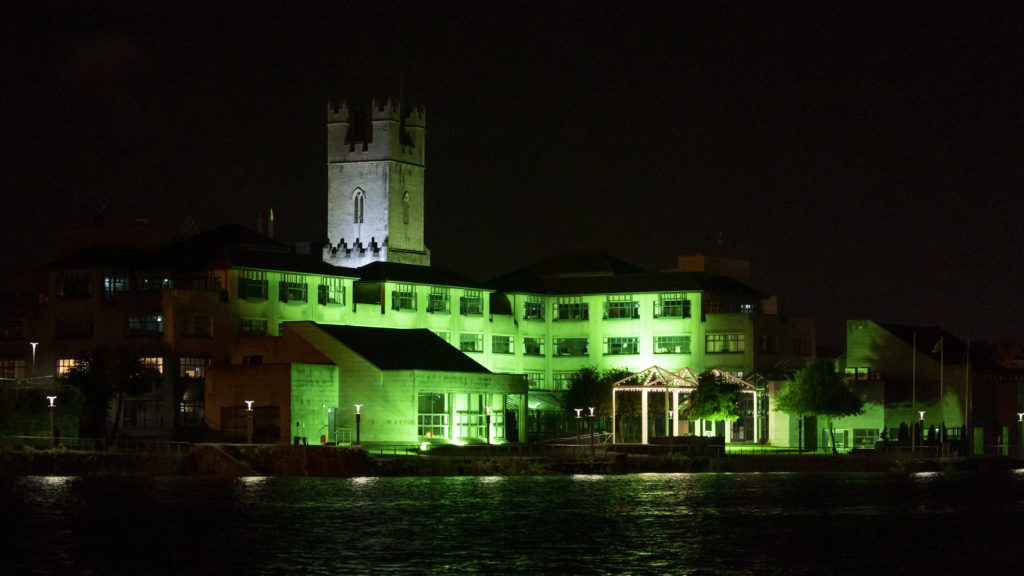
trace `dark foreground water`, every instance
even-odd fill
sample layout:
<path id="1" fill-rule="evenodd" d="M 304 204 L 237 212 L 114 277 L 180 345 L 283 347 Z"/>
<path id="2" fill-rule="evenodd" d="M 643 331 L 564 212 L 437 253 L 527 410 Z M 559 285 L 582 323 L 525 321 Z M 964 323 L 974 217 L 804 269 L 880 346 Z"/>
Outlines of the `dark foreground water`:
<path id="1" fill-rule="evenodd" d="M 164 478 L 0 477 L 1 574 L 466 574 L 916 574 L 1019 574 L 1024 567 L 1024 472 L 995 474 L 845 475 L 761 474 L 665 474 L 614 476 L 317 479 L 313 478 L 222 479 L 183 477 Z"/>

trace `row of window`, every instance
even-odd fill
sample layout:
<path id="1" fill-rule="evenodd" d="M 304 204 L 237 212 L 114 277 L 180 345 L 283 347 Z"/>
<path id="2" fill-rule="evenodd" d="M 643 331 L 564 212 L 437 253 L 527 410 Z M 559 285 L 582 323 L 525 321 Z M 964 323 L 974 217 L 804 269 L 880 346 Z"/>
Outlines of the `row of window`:
<path id="1" fill-rule="evenodd" d="M 419 308 L 416 295 L 415 286 L 410 284 L 398 284 L 392 292 L 392 310 L 415 311 Z M 433 314 L 451 314 L 450 291 L 447 287 L 431 287 L 427 295 L 426 312 Z M 484 314 L 483 292 L 479 290 L 465 290 L 459 301 L 459 313 L 463 315 L 480 315 Z"/>
<path id="2" fill-rule="evenodd" d="M 653 318 L 691 318 L 691 301 L 686 298 L 683 293 L 662 293 L 653 304 Z M 603 305 L 604 310 L 602 318 L 607 320 L 628 319 L 640 319 L 640 302 L 631 295 L 608 295 Z M 584 321 L 590 319 L 589 304 L 578 296 L 558 297 L 552 308 L 552 318 L 556 321 Z M 522 318 L 529 320 L 545 320 L 545 306 L 543 297 L 529 295 L 523 303 Z"/>
<path id="3" fill-rule="evenodd" d="M 55 335 L 57 339 L 86 339 L 94 337 L 94 325 L 93 318 L 89 316 L 71 316 L 67 317 L 58 317 L 55 322 Z M 126 334 L 133 337 L 156 336 L 162 336 L 165 331 L 165 317 L 160 314 L 129 315 L 126 320 Z M 213 320 L 211 316 L 205 315 L 184 315 L 180 321 L 181 335 L 185 337 L 202 338 L 211 337 Z"/>
<path id="4" fill-rule="evenodd" d="M 265 271 L 242 269 L 239 274 L 237 294 L 239 298 L 251 300 L 267 300 L 269 291 L 267 275 Z M 305 276 L 300 274 L 283 274 L 282 279 L 278 284 L 278 297 L 281 302 L 287 303 L 292 302 L 307 303 L 309 299 L 308 284 Z M 345 287 L 342 278 L 321 277 L 317 289 L 317 302 L 321 305 L 344 305 L 346 301 Z"/>
<path id="5" fill-rule="evenodd" d="M 210 363 L 209 358 L 189 357 L 180 357 L 179 362 L 179 376 L 190 378 L 203 378 Z M 153 369 L 162 375 L 164 372 L 164 357 L 140 357 L 139 361 L 143 367 Z M 77 360 L 73 358 L 62 358 L 57 360 L 57 376 L 67 376 L 76 364 Z M 7 362 L 18 363 L 11 366 L 13 370 L 24 370 L 23 361 L 12 361 L 0 360 L 0 374 L 6 374 Z"/>
<path id="6" fill-rule="evenodd" d="M 668 335 L 653 337 L 654 354 L 691 354 L 691 337 L 687 335 Z M 577 338 L 552 338 L 552 357 L 570 356 L 589 356 L 589 339 L 585 337 Z M 634 355 L 640 353 L 639 337 L 605 337 L 603 341 L 603 355 Z M 744 334 L 730 334 L 728 335 L 708 335 L 706 342 L 716 353 L 743 352 Z M 462 352 L 484 353 L 484 335 L 476 333 L 460 333 L 457 345 Z M 505 335 L 492 335 L 491 340 L 491 352 L 495 354 L 514 354 L 514 337 Z M 523 337 L 523 356 L 546 356 L 544 337 Z M 719 336 L 730 336 L 730 348 L 725 350 L 718 344 Z M 443 339 L 448 340 L 450 335 L 446 332 L 436 332 Z"/>
<path id="7" fill-rule="evenodd" d="M 172 278 L 160 274 L 152 275 L 136 275 L 124 270 L 109 272 L 102 277 L 102 293 L 104 300 L 111 301 L 116 300 L 120 294 L 177 288 L 181 289 L 207 291 L 217 291 L 221 289 L 221 279 L 204 272 L 200 272 Z M 92 293 L 92 276 L 88 269 L 63 269 L 58 272 L 56 280 L 56 295 L 63 298 L 91 297 Z"/>

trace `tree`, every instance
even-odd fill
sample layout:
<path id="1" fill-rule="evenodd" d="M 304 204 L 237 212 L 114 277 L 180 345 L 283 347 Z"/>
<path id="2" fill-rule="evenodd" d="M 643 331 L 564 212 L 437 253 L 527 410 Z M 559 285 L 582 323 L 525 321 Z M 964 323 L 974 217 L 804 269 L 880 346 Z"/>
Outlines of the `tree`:
<path id="1" fill-rule="evenodd" d="M 575 408 L 585 408 L 581 416 L 585 418 L 589 412 L 586 408 L 595 407 L 596 416 L 611 417 L 611 406 L 612 384 L 631 375 L 630 371 L 623 369 L 611 369 L 601 372 L 592 367 L 584 367 L 570 375 L 568 388 L 564 393 L 564 402 L 570 417 L 575 418 Z M 620 394 L 618 398 L 618 416 L 621 421 L 623 415 L 639 414 L 639 401 L 631 398 L 636 395 Z"/>
<path id="2" fill-rule="evenodd" d="M 822 416 L 827 419 L 833 454 L 838 454 L 835 441 L 834 424 L 835 418 L 857 415 L 863 412 L 864 401 L 835 370 L 834 364 L 826 360 L 812 360 L 789 381 L 776 398 L 776 409 L 790 414 Z"/>
<path id="3" fill-rule="evenodd" d="M 739 384 L 732 382 L 723 374 L 710 371 L 705 371 L 698 375 L 698 381 L 697 388 L 689 395 L 684 408 L 684 413 L 688 419 L 694 420 L 699 419 L 715 421 L 736 421 L 739 417 L 738 405 L 741 388 Z"/>
<path id="4" fill-rule="evenodd" d="M 85 400 L 83 431 L 88 435 L 98 437 L 105 435 L 107 418 L 111 402 L 116 400 L 111 437 L 117 434 L 123 405 L 124 397 L 140 394 L 151 389 L 160 379 L 159 371 L 143 365 L 138 355 L 121 348 L 105 345 L 96 349 L 91 353 L 80 355 L 68 375 L 69 383 L 80 390 Z"/>

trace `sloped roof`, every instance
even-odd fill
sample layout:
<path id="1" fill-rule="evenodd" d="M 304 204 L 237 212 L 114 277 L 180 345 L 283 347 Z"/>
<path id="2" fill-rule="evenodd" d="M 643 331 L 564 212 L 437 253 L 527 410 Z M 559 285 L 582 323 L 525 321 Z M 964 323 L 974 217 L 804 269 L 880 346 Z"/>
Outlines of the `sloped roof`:
<path id="1" fill-rule="evenodd" d="M 320 329 L 382 370 L 422 370 L 477 373 L 491 373 L 486 368 L 429 330 L 425 329 L 403 329 L 329 325 L 316 324 Z"/>
<path id="2" fill-rule="evenodd" d="M 909 345 L 914 346 L 916 341 L 916 348 L 919 353 L 930 356 L 937 362 L 941 359 L 947 365 L 962 365 L 966 362 L 968 347 L 966 343 L 944 329 L 934 326 L 917 326 L 882 323 L 878 325 Z M 973 368 L 999 370 L 1003 368 L 983 354 L 977 348 L 971 347 L 970 363 Z"/>
<path id="3" fill-rule="evenodd" d="M 484 283 L 448 269 L 430 266 L 377 261 L 354 270 L 354 275 L 365 281 L 396 281 L 439 286 L 463 287 L 484 289 L 488 288 Z"/>

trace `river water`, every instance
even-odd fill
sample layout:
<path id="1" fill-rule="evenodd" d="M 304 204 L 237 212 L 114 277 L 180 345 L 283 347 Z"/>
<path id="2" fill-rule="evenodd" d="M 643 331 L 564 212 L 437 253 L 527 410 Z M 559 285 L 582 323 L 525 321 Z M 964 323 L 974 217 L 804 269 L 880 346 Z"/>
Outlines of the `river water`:
<path id="1" fill-rule="evenodd" d="M 1 574 L 304 574 L 916 574 L 1018 574 L 1024 561 L 1024 471 L 1003 473 L 851 474 L 650 474 L 614 476 L 399 478 L 260 478 L 20 477 L 0 476 Z"/>

